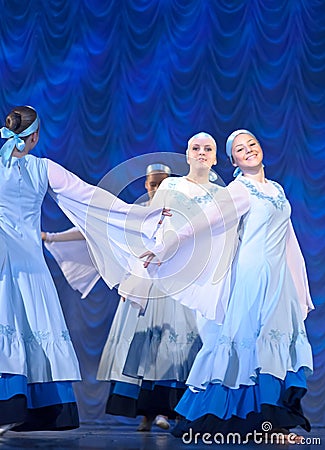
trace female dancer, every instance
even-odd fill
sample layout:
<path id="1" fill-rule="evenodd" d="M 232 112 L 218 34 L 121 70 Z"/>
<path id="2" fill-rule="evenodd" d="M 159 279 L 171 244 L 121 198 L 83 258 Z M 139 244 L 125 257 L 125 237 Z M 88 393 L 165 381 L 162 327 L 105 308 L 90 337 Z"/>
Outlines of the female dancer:
<path id="1" fill-rule="evenodd" d="M 79 422 L 71 381 L 80 380 L 78 363 L 65 322 L 56 290 L 43 256 L 41 241 L 40 222 L 41 206 L 45 193 L 49 191 L 74 222 L 86 235 L 86 226 L 95 234 L 90 241 L 96 250 L 105 244 L 104 254 L 113 253 L 115 248 L 119 249 L 122 260 L 114 260 L 108 269 L 111 288 L 123 276 L 129 255 L 129 238 L 133 239 L 133 248 L 139 251 L 159 226 L 162 210 L 156 211 L 136 205 L 127 205 L 106 191 L 86 183 L 54 162 L 43 158 L 38 158 L 29 154 L 38 142 L 40 121 L 36 111 L 28 106 L 18 106 L 8 114 L 5 127 L 1 128 L 1 137 L 8 140 L 0 149 L 0 298 L 1 315 L 0 332 L 1 357 L 0 362 L 0 434 L 8 430 L 42 430 L 65 429 L 77 427 Z M 128 235 L 124 232 L 128 223 Z M 105 270 L 101 275 L 107 278 Z"/>
<path id="2" fill-rule="evenodd" d="M 30 107 L 25 106 L 15 108 L 7 115 L 5 127 L 1 128 L 1 137 L 8 139 L 1 149 L 0 174 L 0 305 L 1 312 L 0 333 L 0 419 L 1 435 L 9 429 L 20 430 L 43 430 L 66 429 L 78 427 L 78 414 L 71 382 L 80 380 L 78 362 L 63 315 L 55 287 L 43 256 L 40 234 L 40 223 L 41 205 L 48 187 L 47 165 L 45 160 L 29 155 L 39 140 L 39 119 L 35 110 Z"/>

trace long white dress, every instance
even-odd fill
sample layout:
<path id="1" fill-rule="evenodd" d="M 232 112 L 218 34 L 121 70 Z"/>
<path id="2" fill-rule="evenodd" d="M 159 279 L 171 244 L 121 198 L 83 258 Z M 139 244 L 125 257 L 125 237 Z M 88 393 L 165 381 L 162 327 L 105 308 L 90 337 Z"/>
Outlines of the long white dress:
<path id="1" fill-rule="evenodd" d="M 0 424 L 23 422 L 17 430 L 54 429 L 72 428 L 79 425 L 78 414 L 71 382 L 80 380 L 80 373 L 77 359 L 64 318 L 54 284 L 44 258 L 42 248 L 40 224 L 41 205 L 47 190 L 51 193 L 62 207 L 84 234 L 96 230 L 100 235 L 90 233 L 89 239 L 95 249 L 101 249 L 103 241 L 106 246 L 103 253 L 96 254 L 101 263 L 109 252 L 114 255 L 117 248 L 122 259 L 116 259 L 104 269 L 110 274 L 108 283 L 112 288 L 125 272 L 124 258 L 128 260 L 130 247 L 142 252 L 145 243 L 156 230 L 161 214 L 161 209 L 157 211 L 126 204 L 107 192 L 90 185 L 52 161 L 28 155 L 21 158 L 12 158 L 10 167 L 0 166 L 0 349 Z M 128 237 L 122 233 L 127 223 Z M 105 270 L 101 275 L 105 278 Z"/>
<path id="2" fill-rule="evenodd" d="M 0 423 L 25 422 L 27 412 L 7 410 L 3 403 L 18 395 L 26 397 L 28 408 L 41 408 L 61 403 L 74 403 L 74 398 L 71 384 L 66 382 L 81 380 L 77 359 L 65 321 L 55 286 L 43 256 L 40 228 L 41 205 L 48 188 L 47 161 L 28 155 L 19 159 L 13 157 L 9 168 L 0 164 L 0 350 Z"/>
<path id="3" fill-rule="evenodd" d="M 247 198 L 239 229 L 239 247 L 232 266 L 232 280 L 228 308 L 222 325 L 202 318 L 200 327 L 203 346 L 194 363 L 187 382 L 189 388 L 176 408 L 177 412 L 185 417 L 189 422 L 174 434 L 180 435 L 187 430 L 217 432 L 228 428 L 223 428 L 227 422 L 231 430 L 250 432 L 266 420 L 271 421 L 271 426 L 289 428 L 299 425 L 309 430 L 309 423 L 303 416 L 299 401 L 306 391 L 306 377 L 312 373 L 313 364 L 311 348 L 307 338 L 304 322 L 307 311 L 313 308 L 309 293 L 304 262 L 290 222 L 290 206 L 280 185 L 269 180 L 265 183 L 258 183 L 241 176 L 229 185 L 229 190 Z"/>

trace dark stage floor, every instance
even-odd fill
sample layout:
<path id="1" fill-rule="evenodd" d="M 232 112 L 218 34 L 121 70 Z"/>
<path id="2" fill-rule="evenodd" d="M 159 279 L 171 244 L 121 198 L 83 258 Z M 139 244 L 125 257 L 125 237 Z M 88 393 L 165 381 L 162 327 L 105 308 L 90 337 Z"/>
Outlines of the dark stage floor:
<path id="1" fill-rule="evenodd" d="M 192 443 L 182 442 L 182 440 L 174 438 L 168 431 L 163 431 L 156 427 L 153 427 L 152 431 L 144 433 L 136 432 L 134 425 L 91 425 L 87 424 L 82 426 L 76 430 L 61 432 L 42 432 L 22 433 L 8 432 L 0 438 L 0 450 L 19 449 L 52 449 L 59 450 L 72 449 L 95 450 L 100 449 L 121 450 L 173 450 L 180 449 L 199 450 L 219 447 L 233 449 L 263 449 L 280 448 L 301 450 L 318 449 L 325 449 L 325 428 L 317 428 L 308 434 L 302 433 L 306 440 L 306 444 L 284 445 L 251 443 L 239 445 L 238 444 L 230 445 L 213 443 L 209 443 L 207 438 L 205 444 L 200 438 L 196 444 L 193 437 Z"/>

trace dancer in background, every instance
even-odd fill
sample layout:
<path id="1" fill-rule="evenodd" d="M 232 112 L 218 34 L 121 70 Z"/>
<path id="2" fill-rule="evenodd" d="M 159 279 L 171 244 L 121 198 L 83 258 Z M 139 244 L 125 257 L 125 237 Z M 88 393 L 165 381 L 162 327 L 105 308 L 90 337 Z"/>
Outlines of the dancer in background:
<path id="1" fill-rule="evenodd" d="M 111 382 L 111 387 L 105 413 L 129 417 L 144 416 L 137 431 L 150 431 L 153 424 L 165 429 L 169 428 L 168 418 L 175 418 L 174 408 L 185 390 L 184 382 L 194 359 L 201 345 L 197 331 L 195 317 L 191 311 L 178 304 L 171 299 L 166 299 L 162 302 L 150 300 L 145 312 L 141 315 L 134 307 L 127 297 L 125 301 L 120 302 L 107 340 L 104 347 L 98 370 L 97 379 Z M 147 167 L 147 177 L 145 186 L 151 202 L 160 183 L 170 174 L 170 169 L 160 164 L 153 164 Z M 139 367 L 143 369 L 138 371 Z"/>
<path id="2" fill-rule="evenodd" d="M 41 205 L 48 188 L 47 164 L 45 160 L 28 155 L 38 142 L 40 122 L 35 110 L 29 106 L 15 107 L 7 116 L 5 125 L 1 130 L 1 137 L 7 139 L 0 152 L 0 305 L 1 314 L 0 327 L 0 435 L 10 429 L 25 431 L 36 430 L 59 430 L 79 427 L 78 413 L 71 382 L 80 380 L 78 362 L 63 315 L 57 293 L 49 271 L 43 256 L 40 232 Z"/>

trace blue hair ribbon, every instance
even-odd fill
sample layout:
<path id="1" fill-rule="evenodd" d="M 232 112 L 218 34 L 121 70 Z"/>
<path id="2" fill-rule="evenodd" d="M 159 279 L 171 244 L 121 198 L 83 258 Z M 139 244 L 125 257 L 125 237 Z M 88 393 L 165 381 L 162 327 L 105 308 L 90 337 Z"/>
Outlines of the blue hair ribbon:
<path id="1" fill-rule="evenodd" d="M 14 148 L 16 147 L 18 151 L 22 152 L 25 148 L 25 143 L 22 137 L 26 137 L 33 133 L 37 131 L 39 127 L 39 118 L 38 115 L 30 126 L 18 134 L 15 133 L 11 130 L 6 127 L 3 127 L 0 129 L 1 137 L 7 139 L 7 142 L 1 147 L 0 152 L 0 156 L 5 167 L 10 161 Z"/>

